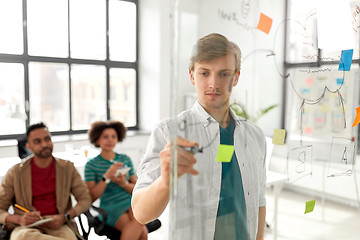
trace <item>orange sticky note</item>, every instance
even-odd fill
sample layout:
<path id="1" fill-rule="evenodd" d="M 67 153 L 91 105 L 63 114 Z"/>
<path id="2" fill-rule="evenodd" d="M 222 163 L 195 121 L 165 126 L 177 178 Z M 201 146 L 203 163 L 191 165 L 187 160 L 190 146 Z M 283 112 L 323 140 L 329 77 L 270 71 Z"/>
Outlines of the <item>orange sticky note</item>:
<path id="1" fill-rule="evenodd" d="M 272 24 L 272 19 L 264 14 L 262 13 L 261 12 L 260 18 L 258 23 L 257 28 L 258 29 L 262 31 L 267 34 L 268 34 L 271 28 Z"/>
<path id="2" fill-rule="evenodd" d="M 360 106 L 356 108 L 356 116 L 353 124 L 352 127 L 354 127 L 360 123 Z"/>

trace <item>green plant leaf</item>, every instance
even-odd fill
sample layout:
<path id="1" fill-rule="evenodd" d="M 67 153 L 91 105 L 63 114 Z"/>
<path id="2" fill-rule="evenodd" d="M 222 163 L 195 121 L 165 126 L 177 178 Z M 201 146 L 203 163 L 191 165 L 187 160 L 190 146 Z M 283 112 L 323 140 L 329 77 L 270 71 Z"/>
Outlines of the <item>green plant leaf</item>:
<path id="1" fill-rule="evenodd" d="M 270 106 L 260 110 L 260 111 L 253 119 L 254 122 L 257 122 L 259 119 L 260 118 L 266 114 L 270 111 L 278 106 L 278 104 L 273 104 L 275 105 L 270 105 Z"/>
<path id="2" fill-rule="evenodd" d="M 274 104 L 269 106 L 265 108 L 260 110 L 259 113 L 254 116 L 250 116 L 250 115 L 247 110 L 245 105 L 241 103 L 233 102 L 235 103 L 230 104 L 231 109 L 235 112 L 235 114 L 246 119 L 248 119 L 254 122 L 257 122 L 259 119 L 270 111 L 278 106 L 278 104 Z"/>

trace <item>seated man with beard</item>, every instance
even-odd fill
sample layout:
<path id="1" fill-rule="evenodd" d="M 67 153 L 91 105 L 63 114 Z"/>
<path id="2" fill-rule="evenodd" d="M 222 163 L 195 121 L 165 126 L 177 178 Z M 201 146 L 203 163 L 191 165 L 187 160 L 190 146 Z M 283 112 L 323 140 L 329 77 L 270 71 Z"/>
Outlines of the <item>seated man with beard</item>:
<path id="1" fill-rule="evenodd" d="M 14 228 L 10 236 L 10 240 L 22 239 L 33 240 L 44 239 L 54 240 L 59 239 L 75 240 L 80 236 L 77 230 L 76 224 L 73 218 L 89 208 L 91 204 L 91 199 L 88 191 L 77 170 L 72 162 L 56 158 L 52 156 L 53 146 L 50 133 L 47 127 L 43 122 L 29 126 L 26 133 L 27 140 L 26 147 L 30 149 L 33 153 L 31 156 L 9 169 L 0 186 L 0 223 L 5 225 L 9 228 Z M 35 227 L 24 227 L 44 218 L 48 218 L 52 220 Z M 14 214 L 9 214 L 8 210 L 11 205 L 14 207 Z M 77 202 L 74 208 L 71 199 L 72 194 Z"/>

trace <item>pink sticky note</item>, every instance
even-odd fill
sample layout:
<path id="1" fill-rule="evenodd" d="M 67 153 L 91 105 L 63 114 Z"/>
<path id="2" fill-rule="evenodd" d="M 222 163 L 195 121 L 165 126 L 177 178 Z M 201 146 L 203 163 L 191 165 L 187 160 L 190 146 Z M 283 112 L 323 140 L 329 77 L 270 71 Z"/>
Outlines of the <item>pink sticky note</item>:
<path id="1" fill-rule="evenodd" d="M 305 129 L 305 133 L 308 134 L 312 134 L 313 130 L 312 127 L 306 127 Z"/>
<path id="2" fill-rule="evenodd" d="M 316 118 L 316 121 L 320 123 L 322 123 L 324 121 L 323 118 Z"/>
<path id="3" fill-rule="evenodd" d="M 312 85 L 314 83 L 314 79 L 311 77 L 310 77 L 306 79 L 306 84 L 308 85 Z"/>
<path id="4" fill-rule="evenodd" d="M 262 13 L 261 12 L 260 18 L 258 23 L 257 28 L 258 29 L 262 31 L 267 34 L 268 34 L 271 28 L 272 24 L 272 19 L 264 14 Z"/>

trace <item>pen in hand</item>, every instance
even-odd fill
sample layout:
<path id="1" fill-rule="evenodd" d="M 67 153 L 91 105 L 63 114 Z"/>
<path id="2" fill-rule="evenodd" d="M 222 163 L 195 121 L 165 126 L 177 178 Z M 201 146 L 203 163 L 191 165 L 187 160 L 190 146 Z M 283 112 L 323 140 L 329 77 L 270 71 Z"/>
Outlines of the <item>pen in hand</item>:
<path id="1" fill-rule="evenodd" d="M 17 204 L 15 204 L 15 207 L 25 212 L 31 212 L 29 210 Z"/>
<path id="2" fill-rule="evenodd" d="M 199 152 L 200 153 L 204 152 L 203 151 L 203 149 L 204 148 L 195 146 L 189 147 L 185 147 L 180 145 L 178 146 L 193 154 L 195 154 Z"/>
<path id="3" fill-rule="evenodd" d="M 17 204 L 15 204 L 15 207 L 27 213 L 30 212 L 29 210 Z M 42 219 L 42 218 L 39 214 L 40 219 Z"/>

